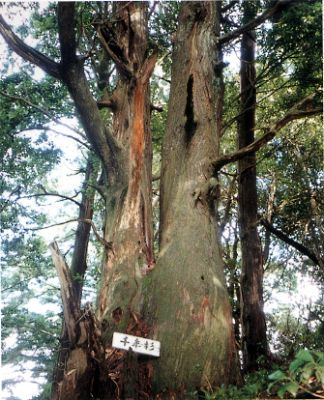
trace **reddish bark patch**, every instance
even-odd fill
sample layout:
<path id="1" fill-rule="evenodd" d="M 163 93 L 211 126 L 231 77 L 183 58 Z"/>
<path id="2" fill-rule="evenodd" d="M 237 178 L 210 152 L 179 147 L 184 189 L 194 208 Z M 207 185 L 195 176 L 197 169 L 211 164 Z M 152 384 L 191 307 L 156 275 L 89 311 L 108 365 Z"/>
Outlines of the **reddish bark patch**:
<path id="1" fill-rule="evenodd" d="M 133 133 L 132 142 L 130 148 L 130 156 L 132 164 L 131 169 L 131 175 L 130 190 L 131 198 L 135 199 L 139 191 L 142 171 L 144 155 L 144 138 L 145 134 L 144 130 L 145 100 L 145 91 L 143 85 L 137 83 L 135 87 L 134 100 L 134 110 L 133 129 Z"/>
<path id="2" fill-rule="evenodd" d="M 210 308 L 210 304 L 208 296 L 205 295 L 202 300 L 200 306 L 199 316 L 198 317 L 200 322 L 204 322 L 205 313 L 207 308 L 211 309 Z"/>
<path id="3" fill-rule="evenodd" d="M 212 315 L 211 310 L 211 308 L 209 299 L 207 295 L 205 295 L 202 299 L 200 305 L 198 314 L 196 315 L 194 308 L 191 308 L 191 317 L 194 321 L 202 323 L 204 323 L 206 310 L 209 309 L 209 310 Z"/>

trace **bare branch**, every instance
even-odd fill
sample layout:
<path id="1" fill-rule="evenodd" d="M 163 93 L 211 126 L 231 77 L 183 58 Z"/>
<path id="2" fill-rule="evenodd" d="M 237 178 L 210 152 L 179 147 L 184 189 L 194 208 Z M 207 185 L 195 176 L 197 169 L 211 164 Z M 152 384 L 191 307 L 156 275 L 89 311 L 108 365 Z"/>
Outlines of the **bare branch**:
<path id="1" fill-rule="evenodd" d="M 156 78 L 164 81 L 170 84 L 171 84 L 171 80 L 158 75 L 154 74 L 154 78 L 155 76 Z"/>
<path id="2" fill-rule="evenodd" d="M 222 44 L 226 43 L 238 37 L 243 33 L 254 29 L 279 11 L 284 7 L 290 5 L 288 4 L 293 4 L 294 0 L 277 0 L 273 7 L 264 11 L 264 12 L 246 24 L 235 30 L 224 35 L 219 38 L 219 43 Z"/>
<path id="3" fill-rule="evenodd" d="M 91 219 L 81 219 L 75 218 L 77 219 L 72 219 L 62 222 L 57 223 L 43 227 L 35 228 L 29 228 L 25 230 L 27 230 L 36 231 L 48 229 L 57 226 L 59 226 L 74 222 L 83 222 L 91 225 L 93 231 L 96 238 L 103 246 L 109 250 L 113 250 L 112 243 L 113 242 L 108 242 L 102 237 L 100 235 L 94 223 Z"/>
<path id="4" fill-rule="evenodd" d="M 27 199 L 36 197 L 40 197 L 49 196 L 56 197 L 60 198 L 64 200 L 68 200 L 74 203 L 79 207 L 81 206 L 81 203 L 74 199 L 79 193 L 76 193 L 75 196 L 71 197 L 63 195 L 56 193 L 48 192 L 44 189 L 46 188 L 41 187 L 41 188 L 43 191 L 43 193 L 37 193 L 30 195 L 20 197 L 15 201 L 22 199 Z"/>
<path id="5" fill-rule="evenodd" d="M 91 148 L 90 144 L 82 141 L 76 137 L 72 135 L 67 134 L 60 132 L 53 128 L 47 127 L 43 127 L 44 130 L 52 132 L 57 135 L 71 139 L 75 141 L 86 148 L 86 149 L 91 150 Z M 62 124 L 66 125 L 67 124 L 61 123 L 58 124 L 62 125 Z M 68 129 L 72 129 L 74 128 L 70 128 Z M 84 135 L 81 136 L 84 137 Z"/>
<path id="6" fill-rule="evenodd" d="M 57 79 L 61 79 L 59 64 L 55 62 L 48 57 L 31 47 L 27 45 L 14 33 L 10 27 L 6 22 L 0 14 L 0 33 L 10 48 L 14 51 L 20 56 L 24 59 L 39 67 L 52 76 Z"/>
<path id="7" fill-rule="evenodd" d="M 6 287 L 1 288 L 1 293 L 2 293 L 9 290 L 18 288 L 19 287 L 23 284 L 23 283 L 28 282 L 35 278 L 36 277 L 32 276 L 23 280 L 20 280 L 14 284 Z"/>
<path id="8" fill-rule="evenodd" d="M 323 265 L 323 261 L 322 263 L 313 252 L 306 247 L 300 243 L 291 238 L 283 232 L 273 226 L 272 224 L 265 220 L 266 219 L 261 218 L 259 222 L 267 230 L 283 241 L 289 245 L 293 247 L 300 252 L 305 255 L 311 260 L 312 260 L 315 265 Z"/>
<path id="9" fill-rule="evenodd" d="M 295 120 L 313 116 L 318 115 L 322 113 L 322 108 L 316 107 L 312 109 L 312 104 L 314 101 L 317 93 L 315 93 L 306 97 L 290 109 L 284 116 L 269 127 L 264 129 L 265 134 L 250 144 L 233 153 L 219 157 L 216 161 L 212 163 L 215 176 L 220 169 L 224 166 L 229 163 L 234 162 L 244 157 L 249 154 L 257 151 L 275 137 L 278 132 L 290 122 Z"/>
<path id="10" fill-rule="evenodd" d="M 140 72 L 140 79 L 143 84 L 146 84 L 150 78 L 152 74 L 156 64 L 157 60 L 157 53 L 153 53 L 150 57 L 146 58 Z"/>
<path id="11" fill-rule="evenodd" d="M 154 1 L 153 4 L 150 9 L 148 15 L 148 20 L 149 20 L 154 12 L 156 7 L 158 3 L 158 1 Z"/>

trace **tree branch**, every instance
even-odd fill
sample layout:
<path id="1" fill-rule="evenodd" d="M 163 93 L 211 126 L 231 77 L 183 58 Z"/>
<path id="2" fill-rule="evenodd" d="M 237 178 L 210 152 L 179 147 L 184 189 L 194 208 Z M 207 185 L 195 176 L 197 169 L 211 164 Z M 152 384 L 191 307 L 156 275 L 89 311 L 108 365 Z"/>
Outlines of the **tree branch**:
<path id="1" fill-rule="evenodd" d="M 116 102 L 111 98 L 109 99 L 103 100 L 99 100 L 97 101 L 97 105 L 99 109 L 106 108 L 110 108 L 111 110 L 115 110 L 116 108 Z"/>
<path id="2" fill-rule="evenodd" d="M 14 51 L 20 56 L 24 59 L 39 67 L 50 75 L 57 79 L 61 79 L 59 64 L 55 62 L 48 57 L 31 47 L 27 45 L 14 33 L 10 27 L 6 22 L 0 14 L 0 33 L 10 48 Z"/>
<path id="3" fill-rule="evenodd" d="M 171 80 L 155 74 L 154 72 L 154 77 L 158 79 L 162 80 L 168 83 L 169 84 L 171 84 Z"/>
<path id="4" fill-rule="evenodd" d="M 113 61 L 115 64 L 117 69 L 121 75 L 128 79 L 132 78 L 133 74 L 131 70 L 126 66 L 125 62 L 122 61 L 110 47 L 106 40 L 105 39 L 101 31 L 101 30 L 100 26 L 97 30 L 97 36 L 104 49 L 109 56 Z"/>
<path id="5" fill-rule="evenodd" d="M 42 107 L 33 103 L 27 99 L 19 96 L 11 95 L 5 92 L 1 91 L 0 90 L 0 95 L 1 95 L 10 99 L 13 100 L 21 102 L 33 108 L 34 108 L 46 116 L 50 119 L 57 124 L 58 124 L 67 128 L 81 136 L 82 138 L 86 139 L 84 134 L 80 131 L 76 129 L 69 126 L 69 125 L 62 122 L 58 119 L 53 116 L 49 111 Z M 43 129 L 51 129 L 49 128 L 43 127 L 45 128 Z M 73 138 L 77 141 L 79 139 Z M 84 143 L 80 142 L 80 143 L 84 145 Z"/>
<path id="6" fill-rule="evenodd" d="M 96 103 L 92 95 L 84 72 L 83 61 L 76 57 L 75 24 L 74 11 L 75 13 L 75 6 L 73 2 L 58 2 L 58 19 L 60 47 L 62 58 L 62 62 L 58 64 L 34 49 L 26 45 L 13 32 L 0 15 L 0 32 L 11 48 L 20 56 L 43 69 L 48 73 L 56 78 L 60 79 L 65 83 L 74 102 L 84 129 L 89 140 L 97 154 L 101 159 L 107 174 L 119 168 L 117 154 L 120 149 L 117 142 L 105 126 L 102 120 Z"/>
<path id="7" fill-rule="evenodd" d="M 319 107 L 312 108 L 317 93 L 313 93 L 302 100 L 290 109 L 284 116 L 269 127 L 264 129 L 265 134 L 258 139 L 257 139 L 249 145 L 244 147 L 237 151 L 230 154 L 219 157 L 216 161 L 212 163 L 213 171 L 215 176 L 222 167 L 229 163 L 237 161 L 249 154 L 257 151 L 275 137 L 276 134 L 291 121 L 321 114 L 323 109 Z M 304 109 L 300 108 L 304 107 Z"/>
<path id="8" fill-rule="evenodd" d="M 150 57 L 146 58 L 140 72 L 139 76 L 142 83 L 142 84 L 146 84 L 149 80 L 152 74 L 156 64 L 157 60 L 157 53 L 153 53 Z"/>
<path id="9" fill-rule="evenodd" d="M 97 104 L 90 90 L 89 84 L 84 71 L 84 61 L 76 56 L 75 21 L 75 2 L 59 2 L 57 6 L 60 48 L 62 60 L 61 65 L 61 71 L 62 79 L 66 85 L 72 98 L 89 141 L 92 145 L 96 153 L 101 159 L 107 174 L 118 167 L 117 157 L 117 153 L 119 149 L 117 142 L 106 127 L 100 115 Z"/>
<path id="10" fill-rule="evenodd" d="M 89 143 L 84 142 L 72 135 L 62 133 L 53 128 L 47 127 L 42 127 L 43 130 L 52 132 L 57 135 L 71 139 L 75 141 L 86 148 L 87 149 L 91 151 L 91 147 Z M 62 123 L 63 126 L 66 124 Z M 84 137 L 84 135 L 81 136 Z M 72 129 L 71 127 L 70 129 Z"/>
<path id="11" fill-rule="evenodd" d="M 75 27 L 75 2 L 59 2 L 57 6 L 57 15 L 59 31 L 59 37 L 61 56 L 61 61 L 63 65 L 70 64 L 76 60 L 76 50 Z"/>
<path id="12" fill-rule="evenodd" d="M 160 105 L 156 105 L 151 103 L 150 106 L 150 110 L 153 111 L 162 112 L 164 111 L 163 106 Z"/>
<path id="13" fill-rule="evenodd" d="M 264 219 L 262 217 L 259 222 L 264 228 L 289 245 L 293 247 L 300 252 L 305 255 L 311 260 L 313 261 L 315 265 L 322 265 L 322 264 L 315 254 L 306 247 L 300 243 L 291 238 L 283 232 L 276 228 L 270 223 Z"/>
<path id="14" fill-rule="evenodd" d="M 81 203 L 74 199 L 79 193 L 76 193 L 76 195 L 72 197 L 67 196 L 56 193 L 47 192 L 41 185 L 40 186 L 43 191 L 43 193 L 37 193 L 30 195 L 20 197 L 17 199 L 14 200 L 16 201 L 22 199 L 27 199 L 35 197 L 42 197 L 47 196 L 58 197 L 62 199 L 63 200 L 68 200 L 74 203 L 79 207 L 81 206 Z"/>
<path id="15" fill-rule="evenodd" d="M 102 237 L 100 235 L 94 223 L 91 219 L 82 219 L 74 218 L 76 219 L 71 219 L 66 221 L 57 223 L 43 227 L 37 228 L 29 228 L 25 230 L 27 230 L 36 231 L 48 229 L 53 227 L 58 226 L 64 225 L 73 222 L 81 222 L 85 223 L 90 224 L 93 230 L 95 236 L 98 241 L 109 250 L 113 250 L 112 243 L 113 242 L 108 242 Z"/>
<path id="16" fill-rule="evenodd" d="M 224 44 L 240 36 L 244 32 L 249 31 L 255 29 L 259 25 L 282 9 L 284 7 L 294 2 L 294 0 L 277 0 L 273 7 L 265 11 L 254 19 L 250 21 L 236 30 L 228 33 L 224 35 L 219 38 L 219 43 Z"/>

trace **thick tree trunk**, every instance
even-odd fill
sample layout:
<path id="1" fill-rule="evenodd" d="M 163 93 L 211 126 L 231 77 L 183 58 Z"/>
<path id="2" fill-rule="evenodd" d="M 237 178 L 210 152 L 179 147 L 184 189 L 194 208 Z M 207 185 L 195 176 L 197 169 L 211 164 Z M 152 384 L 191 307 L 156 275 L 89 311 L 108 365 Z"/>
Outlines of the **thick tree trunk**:
<path id="1" fill-rule="evenodd" d="M 115 175 L 113 171 L 108 173 L 105 191 L 106 202 L 105 241 L 113 244 L 107 254 L 107 258 L 103 267 L 99 303 L 98 317 L 105 327 L 103 331 L 106 340 L 110 340 L 115 330 L 128 331 L 131 323 L 137 322 L 140 304 L 142 279 L 146 272 L 154 263 L 152 248 L 152 213 L 151 209 L 152 153 L 149 119 L 150 115 L 149 80 L 155 61 L 155 57 L 146 59 L 147 45 L 147 4 L 132 2 L 126 6 L 122 3 L 117 5 L 117 14 L 120 20 L 120 25 L 117 29 L 117 40 L 119 47 L 123 54 L 124 62 L 132 76 L 127 76 L 120 67 L 120 76 L 118 85 L 112 97 L 113 107 L 113 134 L 121 149 L 120 155 L 118 160 L 122 174 Z"/>
<path id="2" fill-rule="evenodd" d="M 244 370 L 249 371 L 257 369 L 267 357 L 267 344 L 265 316 L 263 310 L 263 263 L 261 243 L 257 229 L 258 220 L 257 211 L 256 161 L 255 153 L 253 152 L 238 161 L 239 183 L 239 223 L 242 258 L 241 287 L 241 295 L 242 345 Z M 241 115 L 239 120 L 238 133 L 239 148 L 245 147 L 254 141 L 256 96 L 255 81 L 256 77 L 255 66 L 255 34 L 253 30 L 242 34 L 241 49 L 241 69 L 240 73 L 241 85 Z M 255 17 L 255 5 L 251 2 L 244 2 L 244 20 L 248 21 Z"/>
<path id="3" fill-rule="evenodd" d="M 106 51 L 115 61 L 119 74 L 118 84 L 111 98 L 113 117 L 113 128 L 112 133 L 120 149 L 117 172 L 107 169 L 105 188 L 106 210 L 104 236 L 106 243 L 111 243 L 111 247 L 107 249 L 102 272 L 97 314 L 101 327 L 101 342 L 110 356 L 102 363 L 97 395 L 109 399 L 113 396 L 136 397 L 139 389 L 138 385 L 139 381 L 136 356 L 130 358 L 123 352 L 111 351 L 112 334 L 117 331 L 145 337 L 147 329 L 141 317 L 142 291 L 143 278 L 154 265 L 152 221 L 152 148 L 150 126 L 150 112 L 149 79 L 155 64 L 156 56 L 147 57 L 148 48 L 147 33 L 147 3 L 131 2 L 126 4 L 121 2 L 114 5 L 118 22 L 114 30 L 115 46 L 110 48 L 112 34 L 108 25 L 99 27 L 98 35 Z M 113 376 L 114 372 L 118 373 L 107 384 L 107 370 Z M 133 370 L 132 375 L 128 374 L 127 370 Z M 120 49 L 116 53 L 116 46 Z"/>
<path id="4" fill-rule="evenodd" d="M 217 2 L 184 2 L 182 6 L 173 57 L 172 78 L 167 128 L 163 144 L 161 186 L 160 252 L 156 268 L 149 276 L 146 318 L 151 324 L 155 338 L 161 341 L 161 358 L 153 363 L 154 392 L 165 392 L 168 399 L 171 391 L 180 392 L 179 398 L 184 398 L 184 393 L 201 387 L 235 382 L 238 377 L 231 312 L 223 271 L 223 266 L 216 227 L 214 202 L 217 191 L 216 181 L 211 177 L 210 163 L 218 154 L 218 141 L 215 112 L 219 82 L 215 79 L 217 31 L 219 31 Z"/>

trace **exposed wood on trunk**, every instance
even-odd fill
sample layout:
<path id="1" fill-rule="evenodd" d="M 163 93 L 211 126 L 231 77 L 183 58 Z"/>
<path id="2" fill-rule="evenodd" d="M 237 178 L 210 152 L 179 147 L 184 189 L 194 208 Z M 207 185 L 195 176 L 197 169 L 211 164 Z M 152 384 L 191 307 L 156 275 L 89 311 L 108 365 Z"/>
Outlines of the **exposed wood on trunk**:
<path id="1" fill-rule="evenodd" d="M 102 270 L 98 316 L 102 326 L 102 334 L 103 342 L 107 349 L 111 346 L 111 338 L 114 331 L 133 333 L 140 336 L 147 336 L 147 328 L 141 316 L 142 288 L 144 278 L 154 265 L 152 221 L 152 150 L 151 135 L 149 123 L 150 111 L 149 80 L 156 62 L 156 55 L 147 56 L 147 2 L 130 2 L 126 3 L 115 3 L 115 10 L 118 20 L 113 31 L 110 25 L 104 23 L 97 27 L 103 47 L 108 54 L 114 51 L 119 74 L 117 86 L 111 97 L 112 101 L 113 124 L 112 133 L 121 150 L 117 158 L 119 167 L 122 172 L 122 180 L 116 173 L 110 174 L 113 178 L 105 187 L 106 212 L 105 221 L 105 241 L 113 243 L 113 251 L 107 253 Z M 138 378 L 141 368 L 135 373 L 136 361 L 126 360 L 119 356 L 119 370 L 123 364 L 124 369 L 134 361 L 133 369 L 136 376 L 130 382 L 126 372 L 115 379 L 118 389 L 112 384 L 110 398 L 118 392 L 120 397 L 138 391 Z M 116 368 L 116 354 L 112 353 L 107 359 L 108 368 Z M 113 49 L 109 47 L 111 43 L 111 36 L 114 40 Z"/>
<path id="2" fill-rule="evenodd" d="M 52 396 L 52 400 L 86 400 L 90 398 L 93 393 L 95 377 L 100 368 L 99 364 L 102 359 L 104 354 L 100 339 L 101 334 L 96 320 L 91 309 L 81 310 L 78 288 L 73 280 L 68 266 L 58 247 L 57 243 L 53 241 L 50 245 L 53 261 L 56 268 L 60 283 L 64 317 L 62 333 L 60 340 L 60 346 L 53 376 Z"/>
<path id="3" fill-rule="evenodd" d="M 267 344 L 265 316 L 263 310 L 263 261 L 261 243 L 257 230 L 258 210 L 257 192 L 256 159 L 256 153 L 252 152 L 239 160 L 238 165 L 239 180 L 238 191 L 240 240 L 242 257 L 241 277 L 240 281 L 241 287 L 241 311 L 243 366 L 245 371 L 252 371 L 258 369 L 267 358 Z M 240 72 L 241 92 L 241 113 L 238 126 L 238 140 L 239 148 L 243 148 L 254 142 L 256 98 L 255 31 L 243 32 L 241 44 L 241 68 Z M 256 8 L 255 4 L 248 2 L 244 2 L 244 20 L 249 21 L 254 17 Z"/>
<path id="4" fill-rule="evenodd" d="M 69 268 L 56 242 L 54 241 L 49 245 L 51 252 L 53 261 L 56 269 L 60 284 L 63 307 L 64 319 L 68 334 L 69 341 L 73 345 L 75 344 L 77 337 L 76 326 L 76 322 L 80 315 L 80 310 L 78 305 L 77 296 L 74 288 L 73 281 Z"/>

